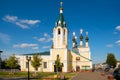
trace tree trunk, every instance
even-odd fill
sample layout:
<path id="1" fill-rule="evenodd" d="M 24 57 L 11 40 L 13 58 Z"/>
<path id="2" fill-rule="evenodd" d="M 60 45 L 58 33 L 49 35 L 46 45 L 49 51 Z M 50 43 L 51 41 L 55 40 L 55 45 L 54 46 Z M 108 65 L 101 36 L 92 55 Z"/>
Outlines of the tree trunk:
<path id="1" fill-rule="evenodd" d="M 57 73 L 58 75 L 58 67 L 56 68 L 57 70 L 56 69 Z"/>
<path id="2" fill-rule="evenodd" d="M 37 76 L 37 73 L 38 69 L 36 67 L 35 72 L 35 76 Z"/>
<path id="3" fill-rule="evenodd" d="M 37 73 L 35 69 L 35 75 L 36 77 L 36 73 Z"/>

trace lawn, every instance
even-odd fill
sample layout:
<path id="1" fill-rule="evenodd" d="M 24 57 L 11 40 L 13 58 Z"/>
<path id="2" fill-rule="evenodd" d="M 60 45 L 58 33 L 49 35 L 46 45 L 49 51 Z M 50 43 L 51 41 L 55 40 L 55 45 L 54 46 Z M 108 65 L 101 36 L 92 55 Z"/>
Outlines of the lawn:
<path id="1" fill-rule="evenodd" d="M 57 73 L 43 72 L 38 72 L 37 75 L 34 75 L 34 72 L 30 72 L 30 78 L 36 78 L 36 80 L 41 80 L 45 78 L 52 78 L 54 80 L 54 77 L 57 76 L 59 77 L 57 78 L 60 78 L 61 73 L 55 74 Z M 0 73 L 0 78 L 5 78 L 3 79 L 8 78 L 12 78 L 16 77 L 19 78 L 19 77 L 23 78 L 27 78 L 28 75 L 27 72 L 23 72 L 19 71 L 20 72 L 16 72 L 13 74 L 8 73 L 10 72 L 3 71 L 1 72 Z M 76 73 L 64 73 L 64 74 L 66 78 L 66 80 L 68 80 L 76 75 Z M 58 80 L 59 80 L 59 79 L 58 79 Z"/>

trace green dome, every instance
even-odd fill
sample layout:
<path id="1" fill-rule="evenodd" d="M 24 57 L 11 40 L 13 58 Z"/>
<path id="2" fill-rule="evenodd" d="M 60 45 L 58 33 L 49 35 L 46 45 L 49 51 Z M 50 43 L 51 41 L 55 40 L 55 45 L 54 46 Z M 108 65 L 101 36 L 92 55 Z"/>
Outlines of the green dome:
<path id="1" fill-rule="evenodd" d="M 83 40 L 83 36 L 81 34 L 80 36 L 80 41 L 82 41 Z"/>

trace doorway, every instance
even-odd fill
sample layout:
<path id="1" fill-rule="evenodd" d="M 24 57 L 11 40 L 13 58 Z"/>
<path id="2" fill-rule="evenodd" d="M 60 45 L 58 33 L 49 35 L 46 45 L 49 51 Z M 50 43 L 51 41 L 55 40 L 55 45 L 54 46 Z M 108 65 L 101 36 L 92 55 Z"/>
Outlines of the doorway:
<path id="1" fill-rule="evenodd" d="M 58 67 L 58 72 L 62 72 L 62 67 Z M 54 72 L 57 72 L 57 69 L 55 64 L 54 67 Z"/>
<path id="2" fill-rule="evenodd" d="M 76 72 L 79 72 L 80 71 L 80 67 L 78 66 L 76 66 Z"/>

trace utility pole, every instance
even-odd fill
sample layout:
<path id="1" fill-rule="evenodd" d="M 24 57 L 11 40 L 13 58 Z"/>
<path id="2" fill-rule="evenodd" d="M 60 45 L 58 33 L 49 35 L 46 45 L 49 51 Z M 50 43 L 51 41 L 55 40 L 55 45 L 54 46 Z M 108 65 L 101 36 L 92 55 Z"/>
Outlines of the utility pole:
<path id="1" fill-rule="evenodd" d="M 26 56 L 26 60 L 28 61 L 28 80 L 30 80 L 29 71 L 29 63 L 31 59 L 31 57 Z"/>

